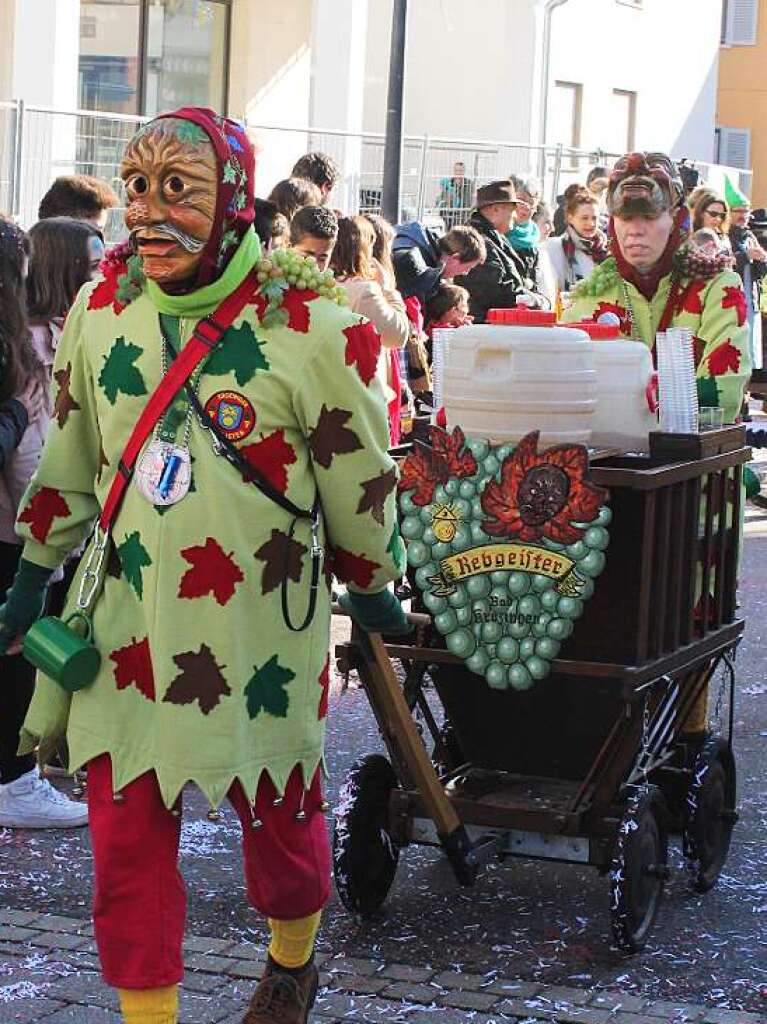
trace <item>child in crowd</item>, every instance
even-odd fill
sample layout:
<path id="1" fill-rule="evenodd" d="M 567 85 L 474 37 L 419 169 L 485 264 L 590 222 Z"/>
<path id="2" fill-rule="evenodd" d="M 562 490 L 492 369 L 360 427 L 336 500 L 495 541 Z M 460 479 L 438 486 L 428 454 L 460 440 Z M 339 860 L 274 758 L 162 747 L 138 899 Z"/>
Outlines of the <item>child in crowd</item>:
<path id="1" fill-rule="evenodd" d="M 270 201 L 256 198 L 254 202 L 255 210 L 254 227 L 261 243 L 263 253 L 267 253 L 275 249 L 286 248 L 289 232 L 289 224 L 287 218 L 280 213 L 275 203 Z"/>
<path id="2" fill-rule="evenodd" d="M 426 329 L 430 339 L 434 329 L 459 327 L 474 322 L 468 311 L 469 293 L 465 288 L 443 281 L 439 286 L 435 294 L 426 301 Z"/>
<path id="3" fill-rule="evenodd" d="M 289 178 L 281 181 L 276 184 L 267 198 L 275 204 L 278 210 L 290 222 L 298 210 L 305 206 L 321 206 L 322 196 L 321 191 L 313 182 L 300 178 Z"/>
<path id="4" fill-rule="evenodd" d="M 398 444 L 400 436 L 400 384 L 397 361 L 390 358 L 389 350 L 402 348 L 409 339 L 410 327 L 403 299 L 379 262 L 373 257 L 376 237 L 373 225 L 363 216 L 341 217 L 338 226 L 338 239 L 332 255 L 331 264 L 338 281 L 345 289 L 350 309 L 364 316 L 372 323 L 381 338 L 382 348 L 378 358 L 376 372 L 382 384 L 389 411 L 391 444 Z"/>
<path id="5" fill-rule="evenodd" d="M 313 257 L 321 270 L 325 270 L 329 265 L 338 234 L 338 220 L 333 210 L 323 206 L 305 206 L 297 211 L 290 224 L 290 247 L 304 256 Z"/>

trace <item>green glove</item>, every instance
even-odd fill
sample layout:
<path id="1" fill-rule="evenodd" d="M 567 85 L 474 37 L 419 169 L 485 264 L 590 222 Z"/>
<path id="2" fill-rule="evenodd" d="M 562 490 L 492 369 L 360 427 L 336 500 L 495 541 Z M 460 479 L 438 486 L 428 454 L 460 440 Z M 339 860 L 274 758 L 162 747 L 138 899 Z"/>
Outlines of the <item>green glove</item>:
<path id="1" fill-rule="evenodd" d="M 761 482 L 758 476 L 747 466 L 745 466 L 743 475 L 746 497 L 750 499 L 759 494 L 761 490 Z"/>
<path id="2" fill-rule="evenodd" d="M 377 632 L 392 635 L 403 635 L 411 633 L 414 627 L 407 617 L 395 595 L 388 588 L 374 594 L 368 594 L 349 591 L 339 597 L 339 604 L 357 623 L 365 632 Z"/>
<path id="3" fill-rule="evenodd" d="M 37 565 L 22 558 L 19 562 L 13 583 L 6 595 L 6 601 L 0 608 L 0 655 L 4 654 L 15 638 L 26 633 L 33 623 L 39 618 L 44 606 L 48 583 L 55 570 Z"/>

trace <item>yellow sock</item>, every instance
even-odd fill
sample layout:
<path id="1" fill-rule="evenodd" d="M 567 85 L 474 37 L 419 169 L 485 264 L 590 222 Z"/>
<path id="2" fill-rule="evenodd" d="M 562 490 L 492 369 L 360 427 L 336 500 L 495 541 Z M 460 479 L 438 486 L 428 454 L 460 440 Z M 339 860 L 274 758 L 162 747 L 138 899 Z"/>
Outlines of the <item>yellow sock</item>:
<path id="1" fill-rule="evenodd" d="M 172 985 L 164 988 L 133 990 L 118 989 L 122 1013 L 125 1024 L 177 1024 L 178 1016 L 178 985 Z"/>
<path id="2" fill-rule="evenodd" d="M 320 926 L 321 912 L 319 911 L 314 914 L 297 920 L 285 921 L 270 919 L 268 921 L 272 936 L 268 951 L 271 957 L 280 965 L 287 968 L 298 968 L 306 964 L 312 954 L 316 935 Z"/>

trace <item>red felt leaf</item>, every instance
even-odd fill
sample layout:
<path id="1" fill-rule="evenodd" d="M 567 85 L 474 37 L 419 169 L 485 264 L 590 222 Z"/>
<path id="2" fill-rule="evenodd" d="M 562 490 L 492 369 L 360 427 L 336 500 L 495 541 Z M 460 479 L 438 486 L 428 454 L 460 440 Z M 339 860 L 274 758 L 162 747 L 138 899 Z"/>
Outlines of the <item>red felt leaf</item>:
<path id="1" fill-rule="evenodd" d="M 733 308 L 736 314 L 738 327 L 742 326 L 746 321 L 747 317 L 747 303 L 745 293 L 742 287 L 735 286 L 729 286 L 724 288 L 724 295 L 722 301 L 722 309 Z"/>
<path id="2" fill-rule="evenodd" d="M 457 425 L 450 434 L 437 427 L 430 427 L 430 436 L 435 454 L 447 462 L 449 476 L 460 478 L 471 476 L 477 471 L 477 463 L 471 451 L 464 450 L 465 440 L 464 432 Z"/>
<path id="3" fill-rule="evenodd" d="M 29 523 L 32 536 L 40 543 L 45 543 L 51 528 L 54 519 L 71 515 L 68 504 L 57 489 L 44 487 L 35 493 L 22 512 L 18 517 L 19 522 Z"/>
<path id="4" fill-rule="evenodd" d="M 220 605 L 224 606 L 234 594 L 236 585 L 244 579 L 243 574 L 230 555 L 226 554 L 214 538 L 207 538 L 203 546 L 192 546 L 181 551 L 181 556 L 193 566 L 182 577 L 179 588 L 179 597 L 194 598 L 212 594 Z"/>
<path id="5" fill-rule="evenodd" d="M 352 583 L 362 588 L 369 587 L 373 579 L 373 573 L 380 568 L 379 564 L 360 555 L 355 554 L 337 546 L 333 552 L 333 571 L 336 577 L 343 582 Z"/>
<path id="6" fill-rule="evenodd" d="M 707 359 L 709 373 L 713 376 L 719 376 L 730 372 L 737 373 L 740 366 L 741 354 L 729 339 L 711 352 Z"/>
<path id="7" fill-rule="evenodd" d="M 104 277 L 96 286 L 89 297 L 88 306 L 89 310 L 105 308 L 111 305 L 115 314 L 119 315 L 126 306 L 116 298 L 118 287 L 118 277 L 127 272 L 127 265 L 123 262 L 114 262 L 104 261 L 101 265 L 100 270 Z"/>
<path id="8" fill-rule="evenodd" d="M 318 293 L 309 289 L 299 289 L 290 287 L 283 295 L 282 308 L 288 312 L 289 317 L 288 328 L 303 333 L 308 333 L 310 320 L 310 312 L 307 303 L 319 297 Z"/>
<path id="9" fill-rule="evenodd" d="M 347 366 L 355 365 L 363 384 L 368 385 L 375 375 L 381 344 L 381 338 L 371 323 L 367 321 L 345 328 L 343 332 L 347 339 L 345 354 L 345 362 Z"/>
<path id="10" fill-rule="evenodd" d="M 274 487 L 284 494 L 288 484 L 287 466 L 294 464 L 298 460 L 295 451 L 291 445 L 285 441 L 284 430 L 280 428 L 270 435 L 265 436 L 255 443 L 239 448 L 240 453 L 248 462 L 262 473 Z"/>
<path id="11" fill-rule="evenodd" d="M 329 686 L 329 656 L 318 679 L 318 683 L 322 689 L 318 711 L 318 720 L 321 720 L 327 716 L 328 710 Z"/>
<path id="12" fill-rule="evenodd" d="M 704 280 L 693 280 L 681 293 L 676 305 L 676 312 L 678 313 L 683 311 L 698 315 L 703 314 L 703 304 L 701 298 L 701 293 L 707 286 L 708 282 Z"/>
<path id="13" fill-rule="evenodd" d="M 411 497 L 415 505 L 424 506 L 431 502 L 437 485 L 447 481 L 449 474 L 448 463 L 443 459 L 438 457 L 433 450 L 416 442 L 411 453 L 404 461 L 401 466 L 401 474 L 398 486 L 400 491 L 413 491 Z"/>
<path id="14" fill-rule="evenodd" d="M 631 335 L 632 326 L 628 311 L 626 308 L 616 303 L 603 302 L 598 304 L 592 316 L 593 322 L 598 322 L 601 315 L 605 313 L 614 313 L 619 319 L 619 328 L 621 333 L 628 337 Z"/>
<path id="15" fill-rule="evenodd" d="M 114 675 L 118 690 L 122 690 L 132 685 L 144 696 L 151 701 L 155 701 L 155 686 L 148 636 L 138 642 L 134 636 L 131 643 L 119 649 L 112 651 L 109 656 L 115 663 Z"/>

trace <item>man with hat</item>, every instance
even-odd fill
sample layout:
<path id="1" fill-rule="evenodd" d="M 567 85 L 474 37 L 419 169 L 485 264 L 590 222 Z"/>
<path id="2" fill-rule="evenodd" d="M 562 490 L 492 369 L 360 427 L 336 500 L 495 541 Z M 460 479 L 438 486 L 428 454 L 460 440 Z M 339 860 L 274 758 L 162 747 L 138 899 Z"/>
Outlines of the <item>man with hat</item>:
<path id="1" fill-rule="evenodd" d="M 470 225 L 485 239 L 486 259 L 465 275 L 456 277 L 455 282 L 469 291 L 469 311 L 476 323 L 484 323 L 490 308 L 514 308 L 521 299 L 526 306 L 539 307 L 547 302 L 544 298 L 526 289 L 515 254 L 506 236 L 514 225 L 518 201 L 514 186 L 509 179 L 489 183 L 477 189 L 475 208 L 470 219 Z"/>
<path id="2" fill-rule="evenodd" d="M 622 335 L 654 349 L 656 333 L 672 327 L 689 328 L 693 334 L 699 399 L 702 406 L 722 406 L 726 424 L 737 420 L 750 370 L 746 300 L 738 274 L 727 268 L 727 254 L 704 259 L 688 245 L 689 213 L 685 205 L 683 185 L 673 162 L 662 153 L 631 153 L 618 160 L 611 176 L 608 191 L 611 255 L 575 288 L 575 302 L 564 318 L 569 321 L 588 320 L 618 322 Z"/>
<path id="3" fill-rule="evenodd" d="M 725 176 L 725 198 L 730 208 L 730 223 L 729 238 L 735 260 L 735 268 L 742 280 L 747 304 L 747 314 L 750 336 L 750 349 L 753 366 L 762 366 L 762 326 L 760 310 L 760 299 L 763 278 L 767 272 L 767 255 L 750 228 L 751 212 L 751 204 L 747 196 L 733 184 L 729 176 Z"/>
<path id="4" fill-rule="evenodd" d="M 94 874 L 94 924 L 103 977 L 118 992 L 125 1024 L 177 1024 L 186 898 L 177 863 L 184 789 L 193 782 L 215 811 L 227 799 L 241 820 L 247 900 L 268 919 L 271 938 L 265 971 L 243 1024 L 306 1024 L 317 988 L 313 943 L 329 890 L 329 857 L 320 776 L 328 704 L 330 592 L 323 582 L 323 550 L 333 553 L 332 572 L 348 584 L 347 606 L 364 628 L 403 632 L 410 628 L 388 584 L 404 572 L 404 551 L 395 520 L 396 467 L 389 456 L 385 402 L 375 371 L 381 341 L 369 323 L 346 309 L 330 272 L 292 252 L 262 257 L 254 228 L 254 151 L 242 125 L 201 108 L 184 108 L 144 125 L 129 143 L 122 164 L 129 244 L 102 263 L 103 277 L 81 289 L 56 352 L 56 411 L 39 466 L 22 501 L 17 529 L 25 543 L 19 570 L 0 613 L 0 652 L 61 629 L 49 618 L 35 625 L 52 572 L 97 524 L 65 607 L 89 621 L 98 659 L 90 679 L 65 678 L 63 656 L 41 672 L 22 736 L 22 749 L 45 751 L 67 733 L 71 769 L 87 763 Z"/>

